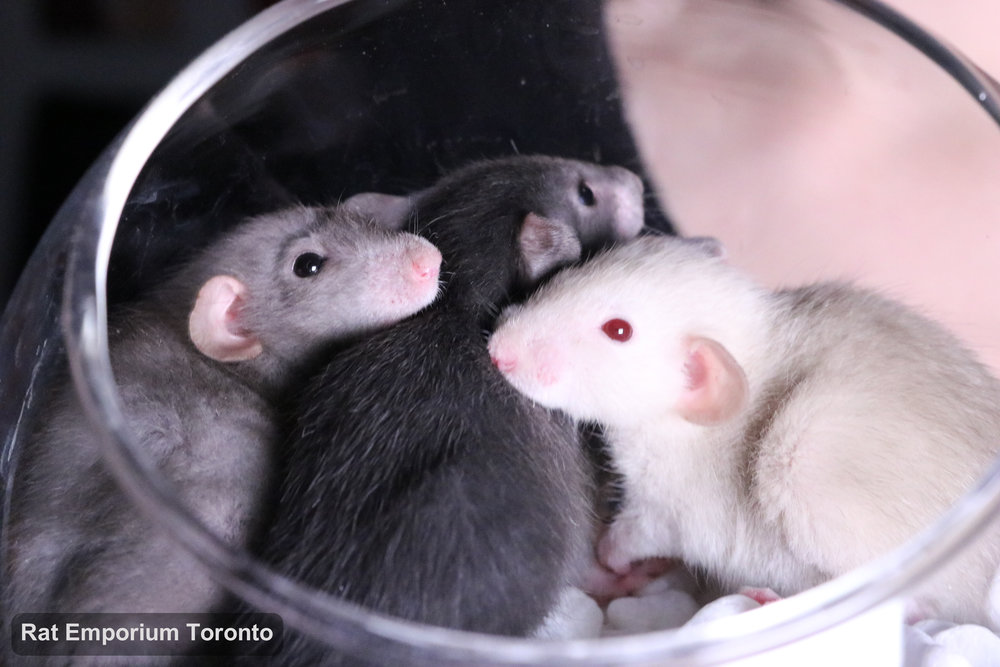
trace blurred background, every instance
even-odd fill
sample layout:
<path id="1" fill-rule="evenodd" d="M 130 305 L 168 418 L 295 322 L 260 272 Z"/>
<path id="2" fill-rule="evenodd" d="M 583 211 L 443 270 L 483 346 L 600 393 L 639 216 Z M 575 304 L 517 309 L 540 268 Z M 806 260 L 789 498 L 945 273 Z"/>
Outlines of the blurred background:
<path id="1" fill-rule="evenodd" d="M 208 45 L 276 0 L 159 0 L 152 2 L 129 0 L 1 0 L 0 5 L 0 263 L 0 309 L 6 303 L 25 261 L 60 205 L 94 159 L 162 86 Z"/>
<path id="2" fill-rule="evenodd" d="M 277 0 L 0 0 L 0 309 L 6 303 L 25 261 L 57 210 L 95 158 L 160 88 L 214 41 Z M 379 43 L 370 58 L 380 78 L 394 85 L 400 81 L 437 90 L 437 99 L 462 99 L 462 104 L 419 110 L 389 87 L 376 105 L 385 116 L 371 120 L 376 125 L 393 120 L 392 112 L 416 117 L 421 132 L 388 148 L 376 132 L 355 143 L 390 151 L 370 158 L 402 163 L 393 167 L 431 174 L 432 169 L 472 155 L 496 152 L 518 138 L 516 149 L 570 153 L 638 167 L 629 131 L 615 110 L 616 94 L 600 27 L 600 0 L 414 0 L 414 8 L 444 25 L 405 22 L 389 29 L 390 40 Z M 1000 66 L 1000 40 L 995 40 L 993 22 L 979 19 L 998 12 L 993 0 L 969 0 L 953 12 L 934 0 L 893 0 L 893 4 L 965 51 L 995 76 Z M 664 149 L 658 155 L 683 161 L 683 173 L 706 188 L 731 192 L 730 184 L 717 182 L 718 174 L 743 174 L 738 168 L 725 170 L 710 159 L 707 174 L 688 168 L 689 152 Z M 738 93 L 748 81 L 795 81 L 782 59 L 765 61 L 782 63 L 781 78 L 756 72 L 753 58 L 739 57 L 727 85 Z M 469 83 L 487 57 L 493 84 L 509 92 L 497 106 L 495 97 L 470 100 Z M 725 0 L 716 6 L 743 6 L 750 19 L 757 13 L 802 5 L 788 0 Z M 456 49 L 474 52 L 467 69 L 442 75 L 438 69 Z M 756 210 L 730 197 L 712 197 L 734 224 L 745 223 L 737 213 Z M 774 182 L 793 183 L 807 195 L 817 179 L 797 167 Z M 933 124 L 914 125 L 913 136 L 943 136 L 938 127 L 955 120 L 941 112 Z M 727 38 L 737 48 L 756 48 L 752 31 L 739 29 Z M 650 0 L 604 0 L 623 12 L 637 11 Z M 473 109 L 489 123 L 482 127 L 463 127 L 464 109 Z M 731 136 L 713 133 L 733 161 L 747 156 L 730 149 Z M 763 131 L 751 122 L 733 128 L 756 141 Z M 513 23 L 524 28 L 492 36 L 486 27 Z M 543 130 L 533 135 L 523 128 L 531 118 L 543 118 Z M 781 151 L 796 150 L 795 140 L 782 128 Z M 670 140 L 704 141 L 685 128 Z M 665 48 L 675 48 L 690 36 L 679 33 L 674 41 L 657 40 Z M 458 128 L 478 132 L 472 139 L 448 136 Z M 654 107 L 656 125 L 665 126 L 662 104 Z M 635 66 L 633 74 L 649 76 L 656 68 Z M 745 185 L 765 196 L 758 177 Z M 837 206 L 828 206 L 830 217 L 846 219 Z M 809 159 L 817 147 L 803 145 L 800 152 Z M 423 61 L 406 56 L 405 47 L 425 56 Z M 873 164 L 874 147 L 866 143 L 866 161 Z M 890 140 L 881 142 L 888 154 L 898 154 Z M 774 211 L 766 209 L 759 220 L 776 219 Z M 627 21 L 618 26 L 619 34 L 635 27 Z M 829 243 L 821 239 L 815 243 L 826 254 Z M 741 108 L 730 100 L 728 110 L 736 114 Z M 764 40 L 765 49 L 786 49 Z M 979 202 L 961 193 L 954 200 Z M 692 58 L 704 56 L 704 49 L 693 49 Z M 671 215 L 678 213 L 676 199 L 670 202 Z M 746 32 L 749 46 L 736 38 Z M 765 256 L 767 266 L 780 264 Z M 696 8 L 696 2 L 674 4 Z M 953 303 L 954 293 L 941 297 Z"/>
<path id="3" fill-rule="evenodd" d="M 274 74 L 280 80 L 298 77 L 287 94 L 268 90 L 268 80 L 240 88 L 232 94 L 277 95 L 260 114 L 228 130 L 223 146 L 199 146 L 197 137 L 179 137 L 175 142 L 188 159 L 164 162 L 164 173 L 151 174 L 165 183 L 188 182 L 194 169 L 205 192 L 229 192 L 211 207 L 196 196 L 194 211 L 224 209 L 229 217 L 263 211 L 252 199 L 274 194 L 245 189 L 230 160 L 240 147 L 275 141 L 315 156 L 311 163 L 270 154 L 267 166 L 300 202 L 324 201 L 350 190 L 393 187 L 405 191 L 428 184 L 445 169 L 478 157 L 516 152 L 557 154 L 642 168 L 619 105 L 619 91 L 604 39 L 600 0 L 415 0 L 374 31 L 360 31 L 351 46 L 354 59 L 317 54 Z M 275 0 L 0 0 L 0 259 L 0 305 L 6 304 L 27 258 L 61 204 L 97 156 L 158 90 L 209 45 Z M 123 263 L 128 264 L 130 241 L 147 248 L 141 232 L 162 222 L 164 215 L 181 217 L 172 228 L 186 245 L 189 210 L 175 207 L 165 213 L 154 203 L 135 213 L 138 238 L 124 240 Z M 338 137 L 330 117 L 351 117 L 353 136 Z M 667 224 L 656 207 L 647 205 L 647 222 L 663 226 Z M 315 97 L 341 77 L 334 100 Z M 348 75 L 359 71 L 372 80 L 362 85 Z M 408 132 L 385 136 L 402 122 Z M 157 248 L 170 248 L 168 240 L 158 236 Z M 201 156 L 192 162 L 189 149 Z"/>

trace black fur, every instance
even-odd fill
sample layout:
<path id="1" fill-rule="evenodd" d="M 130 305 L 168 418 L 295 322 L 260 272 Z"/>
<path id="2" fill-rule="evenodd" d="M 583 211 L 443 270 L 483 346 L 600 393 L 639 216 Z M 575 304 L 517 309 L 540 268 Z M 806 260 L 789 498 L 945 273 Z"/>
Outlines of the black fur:
<path id="1" fill-rule="evenodd" d="M 592 479 L 578 433 L 567 420 L 531 404 L 513 390 L 491 364 L 484 338 L 500 305 L 525 284 L 517 235 L 527 212 L 563 221 L 579 232 L 584 248 L 608 241 L 576 203 L 579 163 L 541 158 L 516 158 L 482 163 L 458 171 L 418 197 L 413 214 L 420 231 L 441 249 L 448 281 L 443 295 L 427 310 L 336 355 L 317 376 L 303 396 L 297 426 L 286 451 L 287 470 L 272 526 L 262 541 L 264 558 L 285 574 L 380 612 L 437 625 L 495 634 L 526 636 L 536 629 L 583 560 L 594 522 L 591 511 Z M 298 634 L 288 633 L 281 659 L 284 664 L 317 664 L 331 650 Z"/>

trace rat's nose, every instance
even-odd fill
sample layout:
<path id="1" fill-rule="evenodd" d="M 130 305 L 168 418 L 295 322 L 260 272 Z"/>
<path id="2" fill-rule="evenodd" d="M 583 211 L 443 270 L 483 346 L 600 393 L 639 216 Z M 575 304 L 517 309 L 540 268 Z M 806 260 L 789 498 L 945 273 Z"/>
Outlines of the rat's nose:
<path id="1" fill-rule="evenodd" d="M 416 282 L 424 282 L 437 280 L 439 275 L 442 258 L 439 249 L 429 244 L 422 244 L 413 248 L 408 252 L 408 256 L 411 262 L 412 272 L 411 277 Z"/>
<path id="2" fill-rule="evenodd" d="M 501 373 L 508 374 L 514 371 L 517 366 L 516 358 L 512 356 L 507 356 L 502 354 L 491 353 L 491 360 L 493 364 Z"/>
<path id="3" fill-rule="evenodd" d="M 488 344 L 488 351 L 493 364 L 502 374 L 508 374 L 514 371 L 517 367 L 517 354 L 511 349 L 510 338 L 502 333 L 494 333 Z"/>

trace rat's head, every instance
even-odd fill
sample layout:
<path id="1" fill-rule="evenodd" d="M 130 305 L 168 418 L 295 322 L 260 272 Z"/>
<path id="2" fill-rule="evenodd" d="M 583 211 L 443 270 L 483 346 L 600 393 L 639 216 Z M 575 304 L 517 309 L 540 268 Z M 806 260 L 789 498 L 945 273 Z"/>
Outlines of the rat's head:
<path id="1" fill-rule="evenodd" d="M 747 398 L 747 382 L 741 367 L 718 340 L 725 327 L 726 314 L 715 311 L 723 301 L 713 298 L 739 279 L 721 260 L 718 243 L 648 235 L 619 246 L 579 266 L 560 271 L 525 304 L 505 309 L 488 346 L 494 363 L 514 387 L 544 406 L 563 410 L 575 418 L 619 426 L 672 416 L 697 424 L 717 423 L 740 411 Z M 745 280 L 737 288 L 746 291 Z"/>
<path id="2" fill-rule="evenodd" d="M 388 230 L 375 223 L 377 216 L 363 214 L 355 205 L 330 208 L 291 208 L 248 221 L 203 255 L 197 271 L 204 277 L 188 319 L 191 340 L 204 355 L 223 362 L 250 360 L 264 354 L 294 362 L 328 341 L 346 338 L 389 325 L 416 312 L 431 302 L 437 294 L 440 253 L 430 242 L 411 234 Z"/>
<path id="3" fill-rule="evenodd" d="M 559 158 L 537 157 L 539 173 L 538 180 L 549 194 L 539 199 L 537 212 L 542 215 L 559 217 L 567 221 L 575 230 L 585 252 L 599 249 L 616 242 L 626 241 L 638 235 L 644 224 L 643 187 L 641 179 L 631 171 L 618 166 L 604 166 L 581 161 Z"/>
<path id="4" fill-rule="evenodd" d="M 443 250 L 446 272 L 459 278 L 461 283 L 449 283 L 449 293 L 454 285 L 464 284 L 486 301 L 498 300 L 502 293 L 515 287 L 530 288 L 555 269 L 576 261 L 593 250 L 636 236 L 643 225 L 643 186 L 636 174 L 617 166 L 605 167 L 580 161 L 544 156 L 519 156 L 477 162 L 454 171 L 415 198 L 419 230 Z"/>

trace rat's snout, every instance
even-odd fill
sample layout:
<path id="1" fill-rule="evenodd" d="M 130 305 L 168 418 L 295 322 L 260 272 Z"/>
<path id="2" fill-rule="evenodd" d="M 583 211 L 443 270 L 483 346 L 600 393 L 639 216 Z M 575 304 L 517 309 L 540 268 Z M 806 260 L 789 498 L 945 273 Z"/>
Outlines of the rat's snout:
<path id="1" fill-rule="evenodd" d="M 491 355 L 491 360 L 494 366 L 503 374 L 509 374 L 515 371 L 517 367 L 517 362 L 515 358 L 501 356 Z"/>
<path id="2" fill-rule="evenodd" d="M 612 178 L 608 184 L 604 196 L 609 203 L 608 210 L 612 217 L 612 226 L 615 240 L 620 241 L 628 240 L 638 235 L 644 224 L 644 185 L 640 177 L 629 170 L 615 166 Z"/>
<path id="3" fill-rule="evenodd" d="M 496 368 L 522 390 L 532 394 L 532 390 L 551 386 L 560 379 L 561 355 L 552 346 L 533 338 L 523 340 L 513 334 L 509 335 L 502 326 L 490 340 L 488 347 L 491 360 Z"/>
<path id="4" fill-rule="evenodd" d="M 427 240 L 410 235 L 413 238 L 404 238 L 404 243 L 395 245 L 391 251 L 379 256 L 377 266 L 370 269 L 372 278 L 367 287 L 370 296 L 376 304 L 380 304 L 390 313 L 402 313 L 408 315 L 431 303 L 436 297 L 439 291 L 438 280 L 442 258 L 440 251 Z"/>
<path id="5" fill-rule="evenodd" d="M 488 346 L 491 361 L 496 368 L 504 375 L 508 375 L 514 372 L 518 367 L 517 357 L 509 341 L 502 336 L 495 335 L 490 338 Z"/>
<path id="6" fill-rule="evenodd" d="M 613 169 L 621 184 L 624 192 L 628 193 L 629 196 L 641 198 L 644 192 L 644 185 L 641 177 L 634 172 L 624 167 L 616 166 Z"/>
<path id="7" fill-rule="evenodd" d="M 439 275 L 442 258 L 439 250 L 429 243 L 421 243 L 409 249 L 407 253 L 407 258 L 410 263 L 410 272 L 409 277 L 413 282 L 418 284 L 436 281 Z"/>

